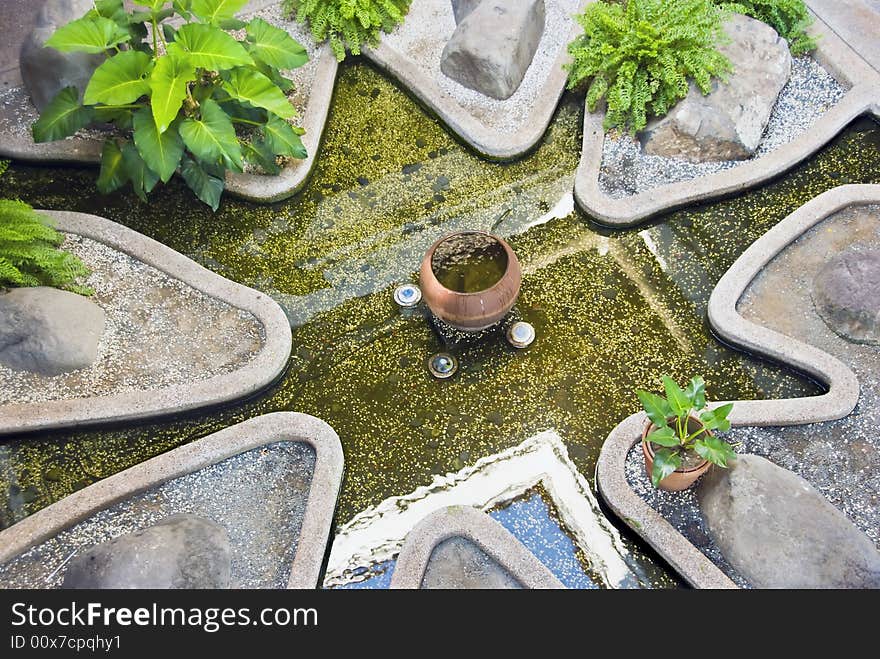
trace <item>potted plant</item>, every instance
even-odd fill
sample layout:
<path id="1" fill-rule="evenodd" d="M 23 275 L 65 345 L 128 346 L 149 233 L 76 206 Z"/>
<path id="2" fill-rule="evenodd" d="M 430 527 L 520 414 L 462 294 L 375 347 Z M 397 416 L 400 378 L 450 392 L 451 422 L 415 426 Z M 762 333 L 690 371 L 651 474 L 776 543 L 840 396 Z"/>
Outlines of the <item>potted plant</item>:
<path id="1" fill-rule="evenodd" d="M 683 391 L 671 377 L 662 376 L 666 398 L 643 390 L 637 390 L 637 394 L 649 418 L 642 435 L 642 448 L 645 459 L 647 472 L 654 487 L 670 491 L 682 490 L 688 487 L 707 471 L 712 464 L 726 469 L 728 461 L 736 455 L 729 444 L 715 435 L 713 431 L 728 431 L 731 423 L 727 418 L 734 404 L 730 403 L 711 409 L 707 407 L 705 396 L 705 383 L 701 377 L 695 376 Z"/>

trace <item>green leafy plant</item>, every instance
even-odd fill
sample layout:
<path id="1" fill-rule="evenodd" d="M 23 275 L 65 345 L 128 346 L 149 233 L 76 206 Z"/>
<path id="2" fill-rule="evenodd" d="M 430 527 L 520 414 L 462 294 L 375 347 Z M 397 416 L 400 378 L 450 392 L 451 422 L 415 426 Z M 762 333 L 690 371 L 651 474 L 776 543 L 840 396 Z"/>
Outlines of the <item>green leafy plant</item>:
<path id="1" fill-rule="evenodd" d="M 573 61 L 567 66 L 570 89 L 588 83 L 586 99 L 589 110 L 594 111 L 602 99 L 607 101 L 605 129 L 617 127 L 625 131 L 635 132 L 645 128 L 648 114 L 662 116 L 689 91 L 689 81 L 693 80 L 704 94 L 710 93 L 712 77 L 723 78 L 732 68 L 730 62 L 716 47 L 727 39 L 722 26 L 726 14 L 710 0 L 627 0 L 624 4 L 600 1 L 588 5 L 583 14 L 576 17 L 584 32 L 567 47 Z"/>
<path id="2" fill-rule="evenodd" d="M 733 407 L 732 402 L 709 410 L 705 396 L 705 383 L 701 377 L 695 376 L 683 391 L 671 377 L 662 376 L 666 397 L 642 390 L 636 392 L 649 418 L 653 428 L 644 440 L 656 446 L 651 477 L 653 487 L 658 487 L 660 482 L 680 467 L 685 453 L 693 452 L 702 458 L 720 467 L 726 468 L 728 460 L 736 456 L 730 445 L 709 431 L 728 431 L 731 423 L 727 418 Z"/>
<path id="3" fill-rule="evenodd" d="M 283 7 L 287 14 L 302 24 L 308 21 L 311 32 L 317 42 L 328 40 L 337 60 L 343 61 L 346 47 L 355 55 L 359 55 L 361 44 L 377 45 L 379 38 L 379 30 L 389 32 L 396 26 L 402 22 L 409 8 L 411 0 L 283 0 Z"/>
<path id="4" fill-rule="evenodd" d="M 732 2 L 725 0 L 715 0 L 716 4 L 727 10 L 746 15 L 766 23 L 771 26 L 784 38 L 788 41 L 790 50 L 795 55 L 806 53 L 816 49 L 816 40 L 807 32 L 807 28 L 813 23 L 813 19 L 803 0 L 739 0 Z"/>
<path id="5" fill-rule="evenodd" d="M 59 249 L 64 237 L 50 225 L 47 217 L 39 214 L 25 203 L 17 200 L 0 199 L 0 288 L 39 286 L 51 286 L 87 295 L 93 293 L 90 289 L 76 284 L 77 279 L 88 274 L 90 270 L 75 256 Z"/>
<path id="6" fill-rule="evenodd" d="M 302 66 L 308 59 L 305 49 L 284 31 L 257 17 L 247 23 L 234 18 L 248 0 L 140 0 L 134 4 L 146 10 L 126 12 L 122 0 L 95 0 L 95 7 L 83 17 L 59 28 L 45 44 L 62 52 L 106 53 L 107 58 L 94 73 L 80 101 L 77 89 L 70 87 L 59 92 L 31 129 L 37 143 L 62 139 L 92 123 L 114 124 L 118 134 L 104 143 L 97 186 L 105 194 L 129 184 L 143 201 L 161 180 L 164 184 L 178 171 L 199 199 L 216 210 L 225 186 L 225 171 L 243 172 L 246 161 L 271 174 L 280 171 L 279 159 L 307 157 L 301 138 L 303 131 L 288 122 L 297 115 L 286 95 L 294 86 L 281 72 Z M 229 30 L 243 31 L 244 39 L 236 39 Z"/>

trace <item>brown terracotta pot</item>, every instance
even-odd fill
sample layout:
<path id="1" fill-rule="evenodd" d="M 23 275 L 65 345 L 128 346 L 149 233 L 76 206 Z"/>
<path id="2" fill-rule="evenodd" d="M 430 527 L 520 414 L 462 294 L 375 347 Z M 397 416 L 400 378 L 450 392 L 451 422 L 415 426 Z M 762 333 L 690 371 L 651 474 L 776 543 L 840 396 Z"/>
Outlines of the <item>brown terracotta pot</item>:
<path id="1" fill-rule="evenodd" d="M 660 481 L 659 488 L 666 491 L 678 491 L 686 489 L 707 472 L 711 465 L 709 461 L 703 460 L 698 466 L 687 469 L 679 469 Z M 647 436 L 655 427 L 653 423 L 649 422 L 644 429 L 641 443 L 648 477 L 650 479 L 652 474 L 654 453 L 652 444 L 646 440 Z M 698 429 L 694 424 L 703 425 L 696 417 L 690 417 L 688 425 L 691 433 Z M 712 435 L 711 431 L 707 431 L 707 435 Z"/>
<path id="2" fill-rule="evenodd" d="M 420 272 L 420 284 L 424 300 L 434 315 L 450 325 L 468 331 L 478 331 L 496 324 L 508 314 L 514 305 L 519 294 L 522 276 L 520 264 L 514 252 L 502 238 L 480 231 L 467 231 L 446 235 L 435 242 L 427 252 L 422 260 Z M 464 293 L 452 290 L 440 283 L 435 274 L 432 265 L 433 256 L 437 246 L 454 236 L 463 234 L 480 234 L 491 237 L 503 248 L 507 256 L 507 265 L 504 274 L 495 284 L 484 290 L 470 293 Z"/>

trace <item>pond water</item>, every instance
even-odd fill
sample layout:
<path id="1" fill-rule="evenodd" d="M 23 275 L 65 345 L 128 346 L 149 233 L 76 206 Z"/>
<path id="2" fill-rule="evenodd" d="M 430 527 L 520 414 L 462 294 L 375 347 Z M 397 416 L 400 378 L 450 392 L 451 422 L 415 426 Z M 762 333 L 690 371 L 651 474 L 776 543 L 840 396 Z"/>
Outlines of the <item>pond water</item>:
<path id="1" fill-rule="evenodd" d="M 448 237 L 436 247 L 432 257 L 432 270 L 437 279 L 445 288 L 462 293 L 475 293 L 487 290 L 500 281 L 507 269 L 508 261 L 507 253 L 499 242 L 493 237 L 479 233 L 461 233 Z"/>
<path id="2" fill-rule="evenodd" d="M 491 163 L 472 154 L 387 78 L 357 59 L 341 66 L 334 103 L 316 169 L 305 190 L 287 202 L 261 206 L 226 198 L 217 214 L 196 202 L 178 181 L 156 192 L 147 206 L 130 194 L 97 195 L 94 170 L 14 164 L 0 180 L 0 197 L 19 197 L 38 207 L 92 212 L 126 225 L 172 247 L 222 275 L 272 295 L 285 308 L 293 327 L 293 352 L 287 373 L 272 389 L 249 401 L 176 419 L 110 429 L 59 432 L 6 439 L 0 446 L 0 527 L 5 527 L 82 487 L 156 455 L 250 417 L 280 410 L 295 410 L 322 417 L 339 432 L 345 453 L 346 473 L 336 518 L 342 524 L 366 507 L 430 482 L 432 474 L 454 471 L 550 428 L 562 437 L 577 468 L 592 481 L 599 450 L 610 429 L 638 407 L 635 388 L 657 389 L 662 373 L 682 381 L 702 373 L 711 399 L 770 398 L 818 394 L 819 386 L 801 376 L 728 348 L 711 335 L 704 311 L 714 283 L 746 247 L 789 213 L 824 190 L 845 183 L 880 183 L 880 127 L 869 119 L 856 122 L 809 162 L 769 185 L 736 198 L 671 214 L 650 226 L 625 231 L 602 228 L 574 208 L 571 191 L 581 145 L 582 97 L 566 94 L 544 142 L 529 156 L 512 164 Z M 424 369 L 427 356 L 449 349 L 421 315 L 403 314 L 391 298 L 395 285 L 416 280 L 420 257 L 441 234 L 463 229 L 491 230 L 510 241 L 524 269 L 517 314 L 536 328 L 538 340 L 527 350 L 517 351 L 495 338 L 453 346 L 461 371 L 451 380 L 438 382 Z M 630 549 L 659 586 L 675 583 L 651 552 L 628 538 Z"/>

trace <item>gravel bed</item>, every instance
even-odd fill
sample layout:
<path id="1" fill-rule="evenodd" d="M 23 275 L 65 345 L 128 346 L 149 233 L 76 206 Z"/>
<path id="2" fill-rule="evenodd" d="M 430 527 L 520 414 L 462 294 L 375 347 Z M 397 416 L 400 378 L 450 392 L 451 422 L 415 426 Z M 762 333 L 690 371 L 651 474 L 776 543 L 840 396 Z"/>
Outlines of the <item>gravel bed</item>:
<path id="1" fill-rule="evenodd" d="M 63 248 L 80 257 L 93 272 L 84 283 L 95 290 L 93 301 L 105 310 L 106 322 L 95 363 L 90 367 L 52 377 L 0 367 L 0 403 L 35 403 L 56 400 L 111 395 L 129 391 L 146 391 L 199 381 L 239 369 L 253 358 L 265 344 L 264 327 L 253 315 L 207 295 L 157 269 L 99 242 L 76 235 L 67 235 Z"/>
<path id="2" fill-rule="evenodd" d="M 315 452 L 309 445 L 299 442 L 282 442 L 254 449 L 166 483 L 114 505 L 75 525 L 0 566 L 0 588 L 59 588 L 64 576 L 64 567 L 75 554 L 101 542 L 148 527 L 173 514 L 189 513 L 210 519 L 226 528 L 232 549 L 231 583 L 234 588 L 285 588 L 290 574 L 290 568 L 297 546 L 315 464 Z"/>
<path id="3" fill-rule="evenodd" d="M 543 90 L 547 77 L 555 65 L 559 52 L 567 46 L 569 35 L 575 23 L 573 17 L 578 7 L 578 0 L 545 0 L 545 29 L 532 62 L 520 86 L 512 96 L 505 100 L 497 100 L 463 86 L 443 74 L 440 69 L 442 51 L 456 28 L 451 2 L 447 0 L 419 0 L 412 4 L 404 22 L 390 33 L 381 35 L 383 44 L 411 59 L 425 75 L 436 83 L 442 93 L 449 96 L 484 125 L 499 132 L 516 132 L 527 122 L 530 113 Z"/>
<path id="4" fill-rule="evenodd" d="M 846 89 L 809 55 L 793 58 L 790 78 L 780 93 L 755 156 L 750 159 L 700 163 L 642 153 L 639 142 L 630 136 L 608 133 L 604 142 L 599 184 L 603 193 L 613 198 L 623 198 L 665 185 L 685 181 L 731 169 L 743 163 L 757 159 L 790 142 L 808 130 L 812 124 L 845 95 Z"/>

